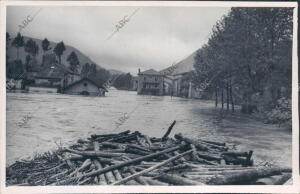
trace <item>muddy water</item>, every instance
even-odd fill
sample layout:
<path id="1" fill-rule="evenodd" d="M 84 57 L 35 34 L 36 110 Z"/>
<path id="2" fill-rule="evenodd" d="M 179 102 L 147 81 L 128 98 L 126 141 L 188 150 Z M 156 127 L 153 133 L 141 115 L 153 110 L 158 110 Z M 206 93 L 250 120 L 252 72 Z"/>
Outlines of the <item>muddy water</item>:
<path id="1" fill-rule="evenodd" d="M 106 97 L 91 97 L 73 96 L 58 94 L 33 94 L 7 93 L 7 133 L 7 154 L 7 165 L 19 159 L 53 149 L 57 148 L 57 144 L 71 144 L 79 138 L 84 138 L 95 133 L 111 133 L 126 130 L 139 131 L 150 136 L 161 137 L 174 119 L 177 122 L 171 135 L 180 132 L 187 136 L 212 140 L 229 142 L 239 144 L 238 149 L 247 151 L 251 149 L 254 150 L 254 158 L 257 163 L 261 161 L 274 161 L 278 164 L 285 166 L 291 166 L 291 143 L 292 133 L 273 125 L 267 125 L 253 119 L 248 116 L 237 114 L 227 116 L 224 120 L 217 119 L 214 108 L 214 104 L 210 101 L 194 100 L 167 96 L 163 97 L 159 96 L 144 96 L 136 95 L 136 92 L 120 91 L 111 89 Z"/>

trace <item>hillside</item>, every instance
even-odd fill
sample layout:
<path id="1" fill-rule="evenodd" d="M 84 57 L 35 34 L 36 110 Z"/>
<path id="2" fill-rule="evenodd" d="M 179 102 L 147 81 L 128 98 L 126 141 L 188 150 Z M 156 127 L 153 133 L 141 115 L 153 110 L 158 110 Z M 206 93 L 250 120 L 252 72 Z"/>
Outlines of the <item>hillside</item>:
<path id="1" fill-rule="evenodd" d="M 192 71 L 193 69 L 194 71 L 194 55 L 195 57 L 197 50 L 190 55 L 176 64 L 160 71 L 160 73 L 164 74 L 173 75 L 179 74 Z"/>
<path id="2" fill-rule="evenodd" d="M 62 64 L 66 66 L 67 68 L 69 65 L 68 61 L 67 63 L 67 58 L 72 51 L 74 51 L 77 55 L 80 63 L 80 67 L 79 69 L 86 63 L 92 64 L 93 63 L 97 65 L 95 62 L 94 62 L 88 57 L 82 53 L 77 49 L 69 45 L 67 45 L 65 44 L 66 49 L 63 54 L 61 60 L 62 60 Z M 8 47 L 8 51 L 9 61 L 15 60 L 17 56 L 17 52 L 16 48 L 11 45 L 12 40 L 13 42 L 13 37 L 9 42 Z M 41 47 L 42 40 L 34 38 L 32 38 L 38 45 L 39 47 L 39 52 L 36 57 L 38 64 L 41 64 L 42 62 L 42 57 L 44 53 L 43 54 L 42 45 Z M 19 50 L 19 57 L 25 64 L 25 59 L 27 54 L 24 49 L 24 47 L 21 47 Z M 53 42 L 49 40 L 50 42 L 50 44 L 49 48 L 51 48 L 50 50 L 45 53 L 53 53 L 53 50 L 55 46 L 57 43 Z M 27 40 L 31 38 L 30 37 L 25 37 L 24 35 L 24 42 L 26 43 Z M 98 68 L 102 68 L 103 69 L 104 68 L 98 65 Z"/>

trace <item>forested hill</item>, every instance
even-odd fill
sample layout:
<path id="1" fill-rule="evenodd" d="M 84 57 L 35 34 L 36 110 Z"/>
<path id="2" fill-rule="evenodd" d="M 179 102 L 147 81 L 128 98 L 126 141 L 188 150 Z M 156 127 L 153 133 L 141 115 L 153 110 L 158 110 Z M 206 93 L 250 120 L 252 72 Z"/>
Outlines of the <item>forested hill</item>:
<path id="1" fill-rule="evenodd" d="M 66 49 L 63 53 L 61 57 L 61 63 L 67 67 L 69 66 L 69 62 L 67 60 L 68 56 L 73 52 L 75 52 L 78 58 L 79 64 L 79 71 L 83 65 L 87 63 L 91 64 L 95 64 L 100 68 L 104 68 L 97 64 L 84 54 L 77 49 L 69 45 L 64 44 Z M 48 54 L 53 53 L 53 50 L 57 43 L 53 42 L 49 39 L 49 50 L 44 53 L 43 49 L 42 48 L 42 40 L 30 37 L 28 37 L 24 36 L 24 43 L 25 43 L 30 39 L 32 39 L 38 46 L 39 47 L 38 52 L 35 57 L 37 61 L 38 64 L 41 64 L 43 55 L 46 53 Z M 12 46 L 12 42 L 15 37 L 10 37 L 10 40 L 7 45 L 7 54 L 9 58 L 9 61 L 13 61 L 17 59 L 17 51 L 16 47 Z M 20 47 L 19 50 L 19 59 L 22 60 L 22 63 L 25 64 L 26 56 L 29 54 L 25 51 L 24 47 Z"/>

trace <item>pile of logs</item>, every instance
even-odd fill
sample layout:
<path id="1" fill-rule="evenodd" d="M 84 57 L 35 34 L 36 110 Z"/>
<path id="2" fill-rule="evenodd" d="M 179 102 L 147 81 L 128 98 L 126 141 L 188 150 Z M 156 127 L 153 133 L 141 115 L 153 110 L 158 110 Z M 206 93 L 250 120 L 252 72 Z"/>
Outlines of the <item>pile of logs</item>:
<path id="1" fill-rule="evenodd" d="M 169 138 L 169 134 L 175 124 L 175 120 L 162 138 L 149 137 L 136 131 L 132 133 L 128 130 L 117 134 L 111 134 L 93 135 L 85 140 L 79 139 L 77 143 L 67 148 L 61 148 L 54 152 L 48 152 L 27 161 L 19 161 L 6 168 L 6 176 L 7 185 L 116 185 L 217 185 L 256 184 L 283 184 L 291 178 L 291 169 L 287 168 L 259 166 L 255 166 L 252 157 L 253 151 L 243 152 L 238 152 L 229 147 L 224 143 L 205 140 L 194 140 L 177 133 L 173 138 Z"/>

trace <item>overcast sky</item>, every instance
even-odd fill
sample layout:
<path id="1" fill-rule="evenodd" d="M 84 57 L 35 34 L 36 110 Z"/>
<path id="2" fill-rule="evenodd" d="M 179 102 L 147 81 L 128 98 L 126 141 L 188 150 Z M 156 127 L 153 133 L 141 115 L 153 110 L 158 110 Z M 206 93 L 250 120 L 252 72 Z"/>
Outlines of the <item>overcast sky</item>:
<path id="1" fill-rule="evenodd" d="M 33 14 L 40 10 L 33 20 L 26 28 L 21 31 L 23 35 L 41 39 L 48 38 L 48 40 L 56 42 L 63 40 L 65 44 L 72 46 L 78 49 L 98 64 L 108 69 L 115 69 L 136 74 L 139 68 L 146 70 L 152 68 L 159 70 L 163 69 L 169 66 L 173 63 L 178 62 L 206 43 L 211 32 L 213 25 L 225 14 L 229 11 L 229 8 L 187 7 L 79 7 L 49 7 L 16 6 L 7 8 L 7 31 L 14 37 L 19 30 L 18 26 L 28 15 Z M 136 9 L 137 11 L 123 27 L 109 39 L 107 39 L 115 30 L 115 26 L 123 18 L 132 14 Z"/>

